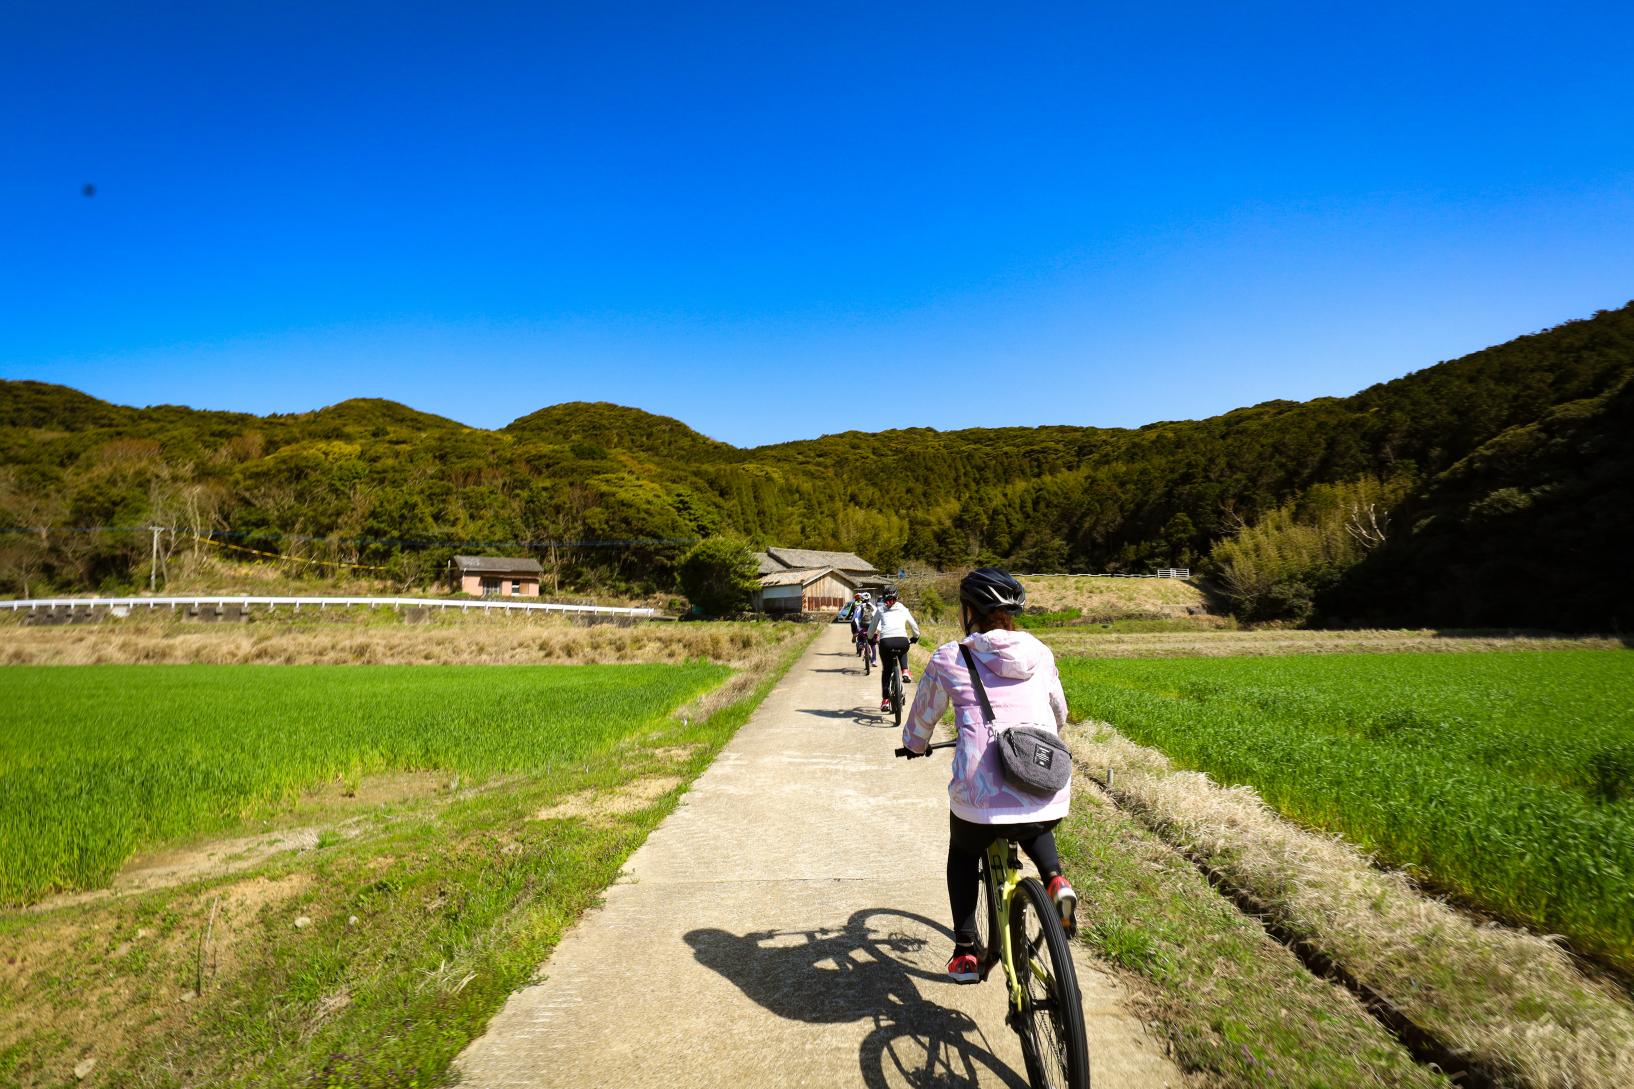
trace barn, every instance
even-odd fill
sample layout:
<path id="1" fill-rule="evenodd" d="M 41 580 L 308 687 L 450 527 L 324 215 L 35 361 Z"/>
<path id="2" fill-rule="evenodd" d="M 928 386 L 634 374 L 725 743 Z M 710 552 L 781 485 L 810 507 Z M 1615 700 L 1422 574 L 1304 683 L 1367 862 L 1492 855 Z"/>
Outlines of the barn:
<path id="1" fill-rule="evenodd" d="M 770 614 L 785 614 L 837 610 L 863 585 L 878 578 L 874 566 L 852 553 L 775 547 L 754 555 L 758 566 L 759 585 L 753 596 L 754 609 Z"/>
<path id="2" fill-rule="evenodd" d="M 754 609 L 769 615 L 837 610 L 850 599 L 857 588 L 857 582 L 846 573 L 830 567 L 776 571 L 762 575 L 753 596 Z"/>

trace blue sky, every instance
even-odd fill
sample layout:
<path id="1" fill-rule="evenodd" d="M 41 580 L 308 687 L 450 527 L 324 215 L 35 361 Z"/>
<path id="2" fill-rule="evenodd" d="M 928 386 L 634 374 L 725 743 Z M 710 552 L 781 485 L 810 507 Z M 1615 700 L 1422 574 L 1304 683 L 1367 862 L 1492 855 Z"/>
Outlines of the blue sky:
<path id="1" fill-rule="evenodd" d="M 60 382 L 122 404 L 176 403 L 266 414 L 379 395 L 487 428 L 560 400 L 612 400 L 673 416 L 742 446 L 856 428 L 1064 423 L 1121 426 L 1213 414 L 1267 399 L 1337 395 L 1634 298 L 1634 8 L 1622 3 L 1337 5 L 1305 3 L 1000 5 L 39 4 L 11 9 L 0 42 L 0 376 Z"/>

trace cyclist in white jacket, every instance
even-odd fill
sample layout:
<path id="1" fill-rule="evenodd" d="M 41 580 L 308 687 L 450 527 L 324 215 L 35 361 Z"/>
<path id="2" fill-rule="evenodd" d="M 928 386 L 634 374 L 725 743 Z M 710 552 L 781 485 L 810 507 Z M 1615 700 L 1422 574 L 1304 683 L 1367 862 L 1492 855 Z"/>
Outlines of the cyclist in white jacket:
<path id="1" fill-rule="evenodd" d="M 876 609 L 867 633 L 870 641 L 877 641 L 880 653 L 882 697 L 881 711 L 890 710 L 890 678 L 892 669 L 900 669 L 902 683 L 911 683 L 907 659 L 908 646 L 919 639 L 920 629 L 910 611 L 898 601 L 896 588 L 888 587 L 884 590 L 882 606 Z"/>

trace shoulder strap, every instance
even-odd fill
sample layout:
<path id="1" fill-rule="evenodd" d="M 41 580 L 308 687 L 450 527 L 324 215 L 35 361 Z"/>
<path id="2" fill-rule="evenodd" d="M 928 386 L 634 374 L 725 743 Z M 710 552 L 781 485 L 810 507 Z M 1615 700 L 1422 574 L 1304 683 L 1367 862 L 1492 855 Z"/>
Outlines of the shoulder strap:
<path id="1" fill-rule="evenodd" d="M 990 724 L 994 721 L 994 714 L 979 672 L 978 665 L 969 647 L 961 643 L 960 650 L 970 675 L 972 684 L 976 693 L 986 721 Z"/>

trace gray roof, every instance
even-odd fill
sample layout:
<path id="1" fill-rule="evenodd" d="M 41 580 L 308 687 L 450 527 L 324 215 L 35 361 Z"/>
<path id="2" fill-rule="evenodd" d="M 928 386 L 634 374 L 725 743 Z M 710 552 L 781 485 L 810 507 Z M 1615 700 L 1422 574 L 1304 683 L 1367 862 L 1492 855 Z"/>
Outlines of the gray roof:
<path id="1" fill-rule="evenodd" d="M 757 573 L 761 575 L 769 574 L 774 572 L 788 570 L 784 565 L 773 559 L 766 553 L 756 551 L 753 555 L 757 565 Z"/>
<path id="2" fill-rule="evenodd" d="M 453 559 L 454 566 L 463 573 L 516 574 L 542 575 L 542 567 L 538 560 L 528 557 L 510 557 L 464 556 L 456 555 Z"/>
<path id="3" fill-rule="evenodd" d="M 828 567 L 851 573 L 870 573 L 876 570 L 873 565 L 851 553 L 801 549 L 769 548 L 766 553 L 786 569 L 810 569 Z"/>
<path id="4" fill-rule="evenodd" d="M 759 580 L 762 587 L 789 585 L 808 585 L 819 580 L 827 574 L 849 586 L 854 586 L 856 580 L 844 572 L 827 566 L 819 568 L 783 570 L 764 574 Z"/>

